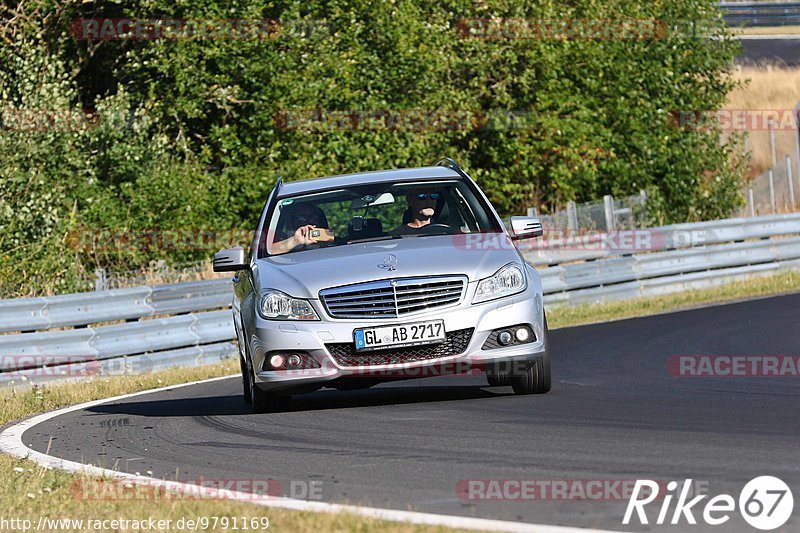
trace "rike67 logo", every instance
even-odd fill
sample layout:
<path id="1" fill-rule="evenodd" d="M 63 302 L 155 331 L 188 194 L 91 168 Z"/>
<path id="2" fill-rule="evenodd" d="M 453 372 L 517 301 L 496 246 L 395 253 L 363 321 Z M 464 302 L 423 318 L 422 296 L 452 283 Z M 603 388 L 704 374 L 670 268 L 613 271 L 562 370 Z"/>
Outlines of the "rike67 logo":
<path id="1" fill-rule="evenodd" d="M 651 480 L 637 480 L 627 506 L 622 523 L 628 525 L 635 512 L 639 522 L 644 525 L 650 524 L 644 507 L 658 499 L 662 501 L 655 524 L 697 524 L 695 513 L 701 514 L 703 520 L 710 525 L 721 525 L 726 523 L 736 509 L 737 503 L 733 496 L 726 494 L 718 495 L 701 504 L 708 496 L 704 494 L 689 499 L 692 492 L 692 479 L 686 479 L 681 487 L 677 481 L 670 481 L 666 486 L 666 493 L 661 495 L 659 490 L 663 485 Z M 771 476 L 760 476 L 749 481 L 740 492 L 738 502 L 738 509 L 744 520 L 753 527 L 762 530 L 773 530 L 785 524 L 791 516 L 793 509 L 793 497 L 788 485 L 778 478 Z M 671 514 L 671 505 L 677 496 L 677 500 Z"/>

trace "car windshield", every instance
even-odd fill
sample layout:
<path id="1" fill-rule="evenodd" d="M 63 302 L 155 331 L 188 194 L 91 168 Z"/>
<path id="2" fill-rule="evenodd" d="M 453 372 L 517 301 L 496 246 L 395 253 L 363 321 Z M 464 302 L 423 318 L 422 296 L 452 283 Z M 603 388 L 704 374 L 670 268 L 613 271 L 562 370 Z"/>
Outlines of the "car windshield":
<path id="1" fill-rule="evenodd" d="M 429 237 L 434 235 L 484 232 L 503 232 L 499 224 L 464 180 L 442 180 L 362 185 L 279 199 L 268 216 L 259 244 L 258 257 L 306 251 L 324 247 L 341 246 L 380 240 Z"/>

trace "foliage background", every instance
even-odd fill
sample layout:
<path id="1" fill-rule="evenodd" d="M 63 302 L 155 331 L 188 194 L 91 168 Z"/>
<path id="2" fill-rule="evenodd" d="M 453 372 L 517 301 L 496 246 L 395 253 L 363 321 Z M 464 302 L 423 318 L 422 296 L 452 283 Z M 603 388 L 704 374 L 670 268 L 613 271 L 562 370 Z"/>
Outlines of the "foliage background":
<path id="1" fill-rule="evenodd" d="M 648 190 L 653 222 L 666 223 L 728 216 L 741 202 L 742 165 L 732 156 L 736 142 L 720 147 L 718 130 L 677 128 L 670 118 L 675 110 L 719 110 L 733 85 L 730 69 L 739 46 L 727 33 L 716 6 L 704 0 L 641 0 L 505 1 L 338 0 L 298 2 L 259 0 L 144 0 L 134 4 L 120 0 L 77 1 L 33 0 L 2 3 L 0 11 L 0 111 L 0 277 L 5 295 L 86 290 L 86 277 L 95 267 L 132 268 L 160 258 L 177 263 L 207 257 L 220 242 L 216 239 L 180 249 L 93 241 L 104 231 L 140 232 L 179 230 L 252 228 L 267 195 L 279 175 L 288 180 L 339 173 L 430 164 L 441 156 L 452 156 L 477 180 L 503 215 L 521 213 L 530 205 L 548 213 L 570 201 L 590 201 L 608 193 L 621 196 Z M 717 40 L 670 30 L 657 39 L 577 39 L 571 40 L 467 38 L 459 29 L 464 19 L 617 19 L 625 17 L 698 24 Z M 526 120 L 511 127 L 436 131 L 356 130 L 312 127 L 282 128 L 281 113 L 301 110 L 366 111 L 436 110 L 523 114 Z M 282 31 L 264 39 L 81 40 L 71 34 L 70 22 L 80 18 L 274 19 Z M 91 119 L 28 129 L 12 122 L 19 110 L 50 110 Z"/>

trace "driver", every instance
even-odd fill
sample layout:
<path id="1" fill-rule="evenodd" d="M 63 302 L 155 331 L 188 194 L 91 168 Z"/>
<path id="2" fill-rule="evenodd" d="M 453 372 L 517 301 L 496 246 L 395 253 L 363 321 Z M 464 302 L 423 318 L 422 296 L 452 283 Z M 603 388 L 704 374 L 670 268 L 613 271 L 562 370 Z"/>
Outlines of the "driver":
<path id="1" fill-rule="evenodd" d="M 432 189 L 415 189 L 409 191 L 406 196 L 411 215 L 411 219 L 408 223 L 400 225 L 388 233 L 395 235 L 408 235 L 420 233 L 422 228 L 430 224 L 432 218 L 435 214 L 435 208 L 440 197 L 440 193 Z"/>
<path id="2" fill-rule="evenodd" d="M 289 212 L 287 213 L 288 227 L 294 228 L 294 233 L 287 238 L 273 243 L 270 252 L 273 255 L 278 255 L 294 250 L 297 246 L 316 244 L 321 241 L 326 240 L 312 237 L 312 230 L 319 228 L 328 228 L 327 218 L 321 208 L 315 205 L 309 204 L 296 204 L 289 207 Z"/>

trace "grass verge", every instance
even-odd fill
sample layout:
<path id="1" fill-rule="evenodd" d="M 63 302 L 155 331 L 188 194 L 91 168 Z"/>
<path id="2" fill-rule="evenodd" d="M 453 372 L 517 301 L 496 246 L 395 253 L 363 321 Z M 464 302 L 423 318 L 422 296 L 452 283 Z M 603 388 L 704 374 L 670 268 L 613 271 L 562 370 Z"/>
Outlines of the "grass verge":
<path id="1" fill-rule="evenodd" d="M 733 32 L 738 35 L 795 35 L 800 34 L 800 25 L 788 25 L 784 26 L 752 27 L 733 28 Z"/>
<path id="2" fill-rule="evenodd" d="M 766 171 L 772 164 L 770 140 L 766 120 L 772 115 L 776 121 L 775 139 L 777 160 L 779 169 L 785 168 L 784 157 L 789 154 L 795 166 L 797 162 L 797 140 L 794 121 L 790 120 L 800 92 L 800 68 L 783 68 L 766 66 L 740 68 L 733 73 L 734 78 L 741 85 L 730 93 L 723 109 L 733 112 L 727 126 L 740 133 L 742 127 L 748 129 L 750 157 L 750 176 L 756 176 Z M 744 111 L 750 112 L 745 116 Z"/>
<path id="3" fill-rule="evenodd" d="M 789 271 L 764 277 L 755 277 L 742 281 L 733 282 L 711 288 L 688 291 L 656 297 L 646 297 L 628 300 L 595 304 L 587 304 L 570 307 L 560 306 L 548 308 L 548 321 L 551 329 L 650 315 L 693 308 L 704 305 L 734 301 L 747 298 L 763 297 L 800 291 L 800 271 Z"/>
<path id="4" fill-rule="evenodd" d="M 172 520 L 172 531 L 180 518 L 208 517 L 269 518 L 271 528 L 278 528 L 282 531 L 363 531 L 372 530 L 414 532 L 446 529 L 411 525 L 366 518 L 345 513 L 339 514 L 299 512 L 221 500 L 184 500 L 166 497 L 153 499 L 89 500 L 77 497 L 73 488 L 82 476 L 44 469 L 32 462 L 0 454 L 0 508 L 5 509 L 5 517 L 31 520 L 35 525 L 39 517 L 85 519 L 137 519 L 150 518 Z M 228 361 L 223 363 L 190 369 L 175 369 L 148 375 L 96 379 L 78 384 L 67 384 L 20 390 L 0 389 L 0 426 L 42 412 L 86 401 L 202 379 L 238 373 L 237 361 Z M 800 291 L 800 272 L 787 272 L 771 276 L 727 284 L 719 287 L 663 296 L 573 307 L 553 307 L 548 309 L 549 324 L 554 328 L 620 319 L 691 308 L 701 305 Z M 197 528 L 201 530 L 232 531 L 233 527 L 223 528 L 218 524 L 216 528 Z M 59 531 L 80 531 L 77 527 L 64 527 Z M 109 528 L 120 532 L 124 528 Z"/>

